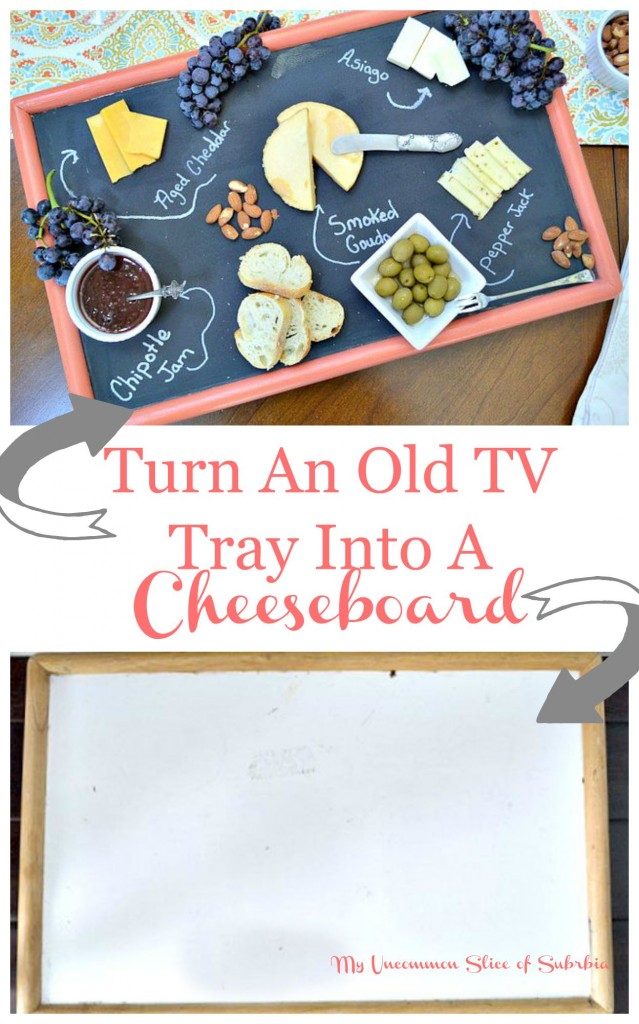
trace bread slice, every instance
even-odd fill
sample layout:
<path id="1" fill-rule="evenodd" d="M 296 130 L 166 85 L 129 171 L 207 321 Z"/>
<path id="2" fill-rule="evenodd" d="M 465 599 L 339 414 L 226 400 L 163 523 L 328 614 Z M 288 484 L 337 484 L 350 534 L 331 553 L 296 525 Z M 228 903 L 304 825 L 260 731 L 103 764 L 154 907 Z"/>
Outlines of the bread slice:
<path id="1" fill-rule="evenodd" d="M 291 312 L 291 319 L 287 332 L 283 351 L 279 361 L 285 365 L 290 366 L 298 363 L 308 355 L 311 347 L 311 333 L 304 309 L 303 300 L 297 299 L 287 299 Z"/>
<path id="2" fill-rule="evenodd" d="M 279 124 L 306 108 L 309 116 L 310 140 L 313 160 L 343 189 L 348 192 L 355 183 L 362 168 L 364 155 L 362 152 L 339 155 L 333 154 L 331 146 L 333 141 L 341 135 L 359 134 L 359 128 L 355 121 L 343 110 L 323 103 L 307 101 L 286 108 L 278 116 Z"/>
<path id="3" fill-rule="evenodd" d="M 268 138 L 263 151 L 263 167 L 265 176 L 272 188 L 288 205 L 300 210 L 311 211 L 315 209 L 315 185 L 311 143 L 309 111 L 305 108 L 300 108 L 296 113 L 281 123 Z"/>
<path id="4" fill-rule="evenodd" d="M 320 294 L 314 291 L 310 291 L 301 299 L 313 342 L 321 342 L 337 335 L 343 326 L 345 313 L 342 304 L 334 299 Z"/>
<path id="5" fill-rule="evenodd" d="M 300 298 L 308 292 L 312 285 L 312 271 L 305 258 L 299 255 L 292 257 L 284 247 L 275 243 L 266 243 L 253 246 L 241 259 L 238 273 L 240 281 L 249 288 L 270 293 L 288 298 Z"/>
<path id="6" fill-rule="evenodd" d="M 234 334 L 237 347 L 242 356 L 253 366 L 258 369 L 269 370 L 280 361 L 292 315 L 291 307 L 288 301 L 273 295 L 263 294 L 251 294 L 241 302 L 238 312 L 239 330 Z"/>

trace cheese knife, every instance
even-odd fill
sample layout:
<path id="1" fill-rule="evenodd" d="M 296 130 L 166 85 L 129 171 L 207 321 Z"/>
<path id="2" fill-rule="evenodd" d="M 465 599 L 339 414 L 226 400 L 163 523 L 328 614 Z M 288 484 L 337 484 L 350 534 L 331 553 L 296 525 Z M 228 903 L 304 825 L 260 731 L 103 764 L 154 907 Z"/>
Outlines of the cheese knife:
<path id="1" fill-rule="evenodd" d="M 332 152 L 336 155 L 342 155 L 355 152 L 376 151 L 420 152 L 446 153 L 456 149 L 463 143 L 462 137 L 457 133 L 449 132 L 438 134 L 430 134 L 420 135 L 414 134 L 402 135 L 380 134 L 357 134 L 345 135 L 335 138 L 331 145 Z"/>

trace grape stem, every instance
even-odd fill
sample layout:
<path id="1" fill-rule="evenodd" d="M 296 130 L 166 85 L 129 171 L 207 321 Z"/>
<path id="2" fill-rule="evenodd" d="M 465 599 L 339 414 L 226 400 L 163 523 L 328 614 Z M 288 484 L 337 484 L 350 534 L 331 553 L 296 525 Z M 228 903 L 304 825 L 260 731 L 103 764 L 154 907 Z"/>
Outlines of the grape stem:
<path id="1" fill-rule="evenodd" d="M 236 47 L 246 52 L 246 44 L 248 39 L 252 36 L 258 35 L 265 20 L 268 14 L 268 11 L 263 12 L 256 25 L 256 28 L 241 38 Z M 225 56 L 221 59 L 222 63 L 229 63 L 229 56 Z"/>

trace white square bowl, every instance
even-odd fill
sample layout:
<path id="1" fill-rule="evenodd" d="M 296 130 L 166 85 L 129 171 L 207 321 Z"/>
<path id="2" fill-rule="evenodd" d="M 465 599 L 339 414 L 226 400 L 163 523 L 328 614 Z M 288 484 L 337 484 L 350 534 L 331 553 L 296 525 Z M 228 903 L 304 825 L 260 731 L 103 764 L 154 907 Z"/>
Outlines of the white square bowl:
<path id="1" fill-rule="evenodd" d="M 460 298 L 482 291 L 486 284 L 486 279 L 423 213 L 416 213 L 386 242 L 375 251 L 366 262 L 351 275 L 351 282 L 416 350 L 423 350 L 455 319 L 459 312 L 456 301 L 449 302 L 440 316 L 435 318 L 425 316 L 418 324 L 411 326 L 405 322 L 400 312 L 396 311 L 389 300 L 378 295 L 374 287 L 379 277 L 378 268 L 380 262 L 391 255 L 391 251 L 396 242 L 407 238 L 415 232 L 424 236 L 433 244 L 442 245 L 448 250 L 452 272 L 461 282 Z"/>

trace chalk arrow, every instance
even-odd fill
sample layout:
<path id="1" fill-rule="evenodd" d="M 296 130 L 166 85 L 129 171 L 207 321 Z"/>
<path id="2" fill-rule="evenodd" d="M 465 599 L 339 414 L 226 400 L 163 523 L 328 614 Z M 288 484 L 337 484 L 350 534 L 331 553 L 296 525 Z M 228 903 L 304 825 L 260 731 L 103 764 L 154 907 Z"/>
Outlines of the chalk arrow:
<path id="1" fill-rule="evenodd" d="M 317 241 L 318 224 L 320 215 L 325 212 L 322 206 L 318 203 L 316 207 L 316 212 L 313 229 L 313 246 L 316 253 L 323 259 L 330 263 L 344 266 L 359 265 L 361 261 L 360 260 L 348 261 L 343 261 L 332 259 L 321 252 L 318 246 Z"/>
<path id="2" fill-rule="evenodd" d="M 606 577 L 592 577 L 568 580 L 525 594 L 525 598 L 543 602 L 537 616 L 538 620 L 577 605 L 598 604 L 615 604 L 624 608 L 627 616 L 627 626 L 619 646 L 604 662 L 576 680 L 566 668 L 560 671 L 537 717 L 537 723 L 599 723 L 603 720 L 596 710 L 596 705 L 609 697 L 633 677 L 639 667 L 639 590 L 627 581 Z"/>
<path id="3" fill-rule="evenodd" d="M 462 213 L 457 213 L 452 215 L 450 219 L 456 222 L 449 239 L 450 243 L 452 244 L 455 237 L 462 224 L 465 224 L 465 227 L 469 230 L 473 230 L 466 214 Z"/>
<path id="4" fill-rule="evenodd" d="M 394 107 L 398 109 L 409 110 L 414 110 L 421 106 L 426 97 L 432 98 L 432 93 L 428 87 L 424 87 L 417 90 L 418 94 L 418 98 L 414 103 L 406 105 L 395 102 L 389 92 L 386 93 L 387 101 Z"/>
<path id="5" fill-rule="evenodd" d="M 70 190 L 66 182 L 64 175 L 64 168 L 69 158 L 74 166 L 77 163 L 79 158 L 77 151 L 72 149 L 62 150 L 62 159 L 59 171 L 59 176 L 63 186 L 69 195 L 74 195 L 75 193 Z"/>
<path id="6" fill-rule="evenodd" d="M 120 407 L 75 395 L 69 395 L 74 410 L 28 430 L 15 440 L 0 456 L 0 512 L 14 526 L 33 535 L 61 539 L 93 539 L 115 536 L 97 524 L 106 512 L 106 508 L 84 512 L 59 513 L 25 504 L 20 497 L 20 486 L 29 469 L 51 454 L 82 442 L 86 443 L 92 456 L 96 455 L 128 419 L 131 412 Z"/>

